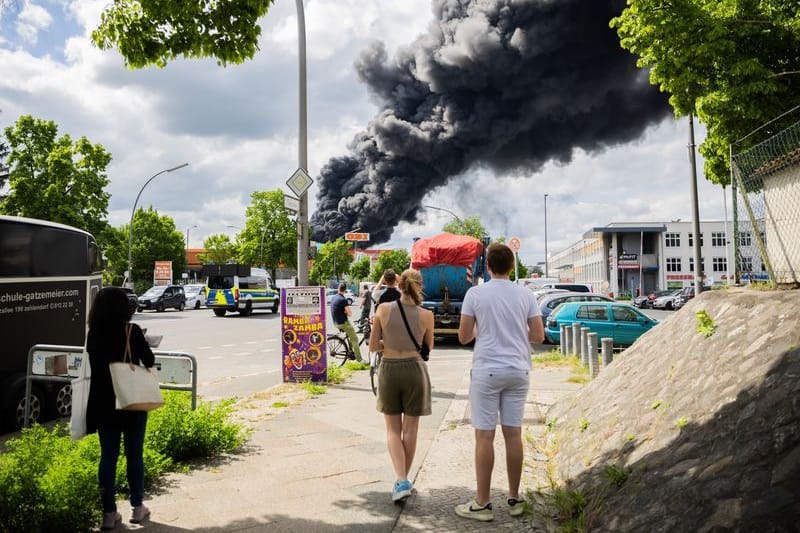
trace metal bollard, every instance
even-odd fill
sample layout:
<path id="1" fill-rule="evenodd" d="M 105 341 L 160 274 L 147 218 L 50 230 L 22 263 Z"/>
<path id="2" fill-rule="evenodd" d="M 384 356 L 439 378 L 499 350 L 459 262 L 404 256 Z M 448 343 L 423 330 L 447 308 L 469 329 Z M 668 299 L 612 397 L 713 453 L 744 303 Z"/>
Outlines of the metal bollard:
<path id="1" fill-rule="evenodd" d="M 569 339 L 567 333 L 567 324 L 560 324 L 560 349 L 562 356 L 566 356 L 568 353 L 568 343 Z"/>
<path id="2" fill-rule="evenodd" d="M 576 356 L 580 355 L 580 333 L 581 323 L 577 322 L 572 324 L 572 330 L 571 349 L 570 353 Z"/>
<path id="3" fill-rule="evenodd" d="M 599 374 L 599 367 L 597 353 L 597 340 L 598 336 L 597 333 L 590 333 L 587 335 L 588 353 L 588 364 L 591 378 L 593 379 Z"/>
<path id="4" fill-rule="evenodd" d="M 590 332 L 590 328 L 586 327 L 582 327 L 580 333 L 580 354 L 582 363 L 584 367 L 588 367 L 588 356 L 589 358 L 588 349 L 588 335 Z"/>
<path id="5" fill-rule="evenodd" d="M 602 348 L 602 352 L 603 366 L 608 366 L 613 360 L 613 338 L 601 338 Z"/>

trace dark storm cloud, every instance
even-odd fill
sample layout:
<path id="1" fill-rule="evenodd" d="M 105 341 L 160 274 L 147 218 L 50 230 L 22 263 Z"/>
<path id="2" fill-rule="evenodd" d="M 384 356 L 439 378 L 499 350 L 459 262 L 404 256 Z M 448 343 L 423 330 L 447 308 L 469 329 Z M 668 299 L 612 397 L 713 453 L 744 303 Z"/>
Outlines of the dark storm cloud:
<path id="1" fill-rule="evenodd" d="M 332 159 L 320 170 L 317 212 L 311 217 L 315 241 L 335 238 L 356 226 L 371 233 L 372 243 L 388 241 L 397 222 L 415 220 L 423 195 L 473 166 L 487 165 L 497 172 L 522 170 L 534 173 L 550 160 L 569 162 L 576 147 L 591 152 L 638 138 L 648 125 L 658 122 L 670 113 L 665 97 L 649 84 L 645 73 L 635 66 L 635 58 L 620 48 L 618 39 L 607 23 L 624 8 L 624 0 L 434 0 L 434 21 L 427 32 L 390 61 L 381 42 L 363 52 L 355 67 L 382 110 L 351 143 L 349 155 Z"/>

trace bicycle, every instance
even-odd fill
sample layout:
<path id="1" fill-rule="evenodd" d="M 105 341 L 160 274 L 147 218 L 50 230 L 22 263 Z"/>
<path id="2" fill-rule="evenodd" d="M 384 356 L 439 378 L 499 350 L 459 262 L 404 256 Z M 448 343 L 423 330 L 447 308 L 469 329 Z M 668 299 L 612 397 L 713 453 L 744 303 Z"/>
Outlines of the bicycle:
<path id="1" fill-rule="evenodd" d="M 347 335 L 342 332 L 327 334 L 328 359 L 332 362 L 338 362 L 338 366 L 342 366 L 349 360 L 355 360 L 355 353 Z M 368 319 L 360 319 L 354 323 L 358 327 L 356 336 L 360 335 L 359 346 L 361 346 L 368 342 L 371 331 L 371 325 Z"/>

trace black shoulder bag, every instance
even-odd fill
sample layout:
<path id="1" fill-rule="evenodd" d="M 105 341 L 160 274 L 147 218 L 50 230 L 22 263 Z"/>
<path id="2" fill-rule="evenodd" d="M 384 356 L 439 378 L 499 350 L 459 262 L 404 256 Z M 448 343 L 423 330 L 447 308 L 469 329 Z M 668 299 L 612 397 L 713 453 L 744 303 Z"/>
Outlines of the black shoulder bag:
<path id="1" fill-rule="evenodd" d="M 424 361 L 429 361 L 429 356 L 430 350 L 428 346 L 424 344 L 424 338 L 422 345 L 417 342 L 412 332 L 405 314 L 402 303 L 398 299 L 397 301 L 401 315 L 406 328 L 408 333 L 418 352 Z"/>

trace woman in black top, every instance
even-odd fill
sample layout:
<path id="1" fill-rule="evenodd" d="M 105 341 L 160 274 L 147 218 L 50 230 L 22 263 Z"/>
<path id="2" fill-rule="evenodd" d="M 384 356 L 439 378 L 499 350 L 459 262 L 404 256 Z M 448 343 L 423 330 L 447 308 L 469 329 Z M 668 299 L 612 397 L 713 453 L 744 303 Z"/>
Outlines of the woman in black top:
<path id="1" fill-rule="evenodd" d="M 143 446 L 148 412 L 117 410 L 109 366 L 110 362 L 119 362 L 123 360 L 126 348 L 126 328 L 132 316 L 126 293 L 119 288 L 107 287 L 98 292 L 89 315 L 89 327 L 87 343 L 91 372 L 90 389 L 87 410 L 87 429 L 89 433 L 98 432 L 101 449 L 101 455 L 98 470 L 98 479 L 101 489 L 104 516 L 101 530 L 114 529 L 121 520 L 121 516 L 117 511 L 115 493 L 116 466 L 120 450 L 120 439 L 123 434 L 127 466 L 127 477 L 130 490 L 130 502 L 133 507 L 130 521 L 134 523 L 142 522 L 149 514 L 149 510 L 143 505 L 144 481 Z M 139 326 L 131 323 L 130 339 L 131 357 L 134 364 L 142 364 L 149 369 L 155 364 L 154 356 Z"/>

